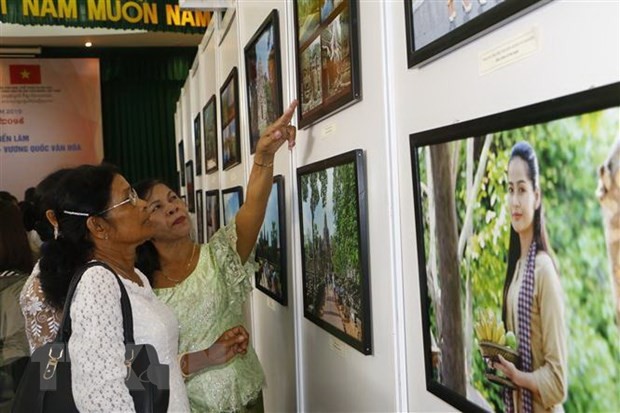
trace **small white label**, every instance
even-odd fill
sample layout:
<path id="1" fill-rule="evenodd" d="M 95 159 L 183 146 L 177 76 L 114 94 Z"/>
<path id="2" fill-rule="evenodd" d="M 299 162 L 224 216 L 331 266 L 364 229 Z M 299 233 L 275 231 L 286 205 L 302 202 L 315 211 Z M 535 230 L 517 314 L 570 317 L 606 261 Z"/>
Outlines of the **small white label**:
<path id="1" fill-rule="evenodd" d="M 326 138 L 330 136 L 335 133 L 336 127 L 334 123 L 330 123 L 326 125 L 325 125 L 322 130 L 321 133 L 321 138 Z"/>
<path id="2" fill-rule="evenodd" d="M 533 28 L 528 31 L 506 41 L 502 43 L 498 46 L 485 52 L 479 53 L 479 71 L 480 75 L 484 75 L 522 59 L 530 55 L 539 49 L 539 36 L 536 28 Z"/>
<path id="3" fill-rule="evenodd" d="M 346 350 L 345 346 L 343 342 L 333 337 L 330 337 L 330 344 L 332 349 L 338 354 L 342 356 L 346 356 Z"/>
<path id="4" fill-rule="evenodd" d="M 267 304 L 267 305 L 272 311 L 276 311 L 276 308 L 274 300 L 270 299 L 271 298 L 266 298 Z"/>

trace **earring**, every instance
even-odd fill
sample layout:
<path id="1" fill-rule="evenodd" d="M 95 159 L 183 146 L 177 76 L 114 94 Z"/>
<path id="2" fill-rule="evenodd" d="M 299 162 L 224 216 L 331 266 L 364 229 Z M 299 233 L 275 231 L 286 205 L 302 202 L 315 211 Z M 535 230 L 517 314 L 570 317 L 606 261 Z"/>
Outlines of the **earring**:
<path id="1" fill-rule="evenodd" d="M 60 234 L 58 226 L 54 226 L 54 239 L 56 240 L 58 239 Z"/>

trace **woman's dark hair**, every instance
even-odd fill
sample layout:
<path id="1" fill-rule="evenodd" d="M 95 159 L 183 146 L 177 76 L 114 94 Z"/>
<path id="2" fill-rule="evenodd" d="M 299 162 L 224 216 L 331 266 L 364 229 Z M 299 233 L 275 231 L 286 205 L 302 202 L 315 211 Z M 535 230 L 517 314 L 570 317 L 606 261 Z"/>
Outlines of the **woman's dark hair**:
<path id="1" fill-rule="evenodd" d="M 42 257 L 40 263 L 41 272 L 40 276 L 41 286 L 44 294 L 51 304 L 59 308 L 63 306 L 70 282 L 76 270 L 92 258 L 94 245 L 91 239 L 87 224 L 88 216 L 70 214 L 65 211 L 79 212 L 94 215 L 105 209 L 109 205 L 111 196 L 111 186 L 114 178 L 118 173 L 115 167 L 108 165 L 83 165 L 65 172 L 54 187 L 55 193 L 53 210 L 58 221 L 60 236 L 56 239 L 52 239 L 42 245 Z"/>
<path id="2" fill-rule="evenodd" d="M 32 231 L 35 227 L 35 223 L 37 219 L 37 214 L 35 205 L 33 203 L 25 201 L 20 201 L 18 205 L 22 215 L 22 219 L 24 227 L 27 232 Z"/>
<path id="3" fill-rule="evenodd" d="M 155 272 L 161 269 L 158 253 L 154 245 L 151 241 L 147 241 L 136 248 L 136 266 L 147 278 L 152 285 Z M 159 184 L 169 186 L 161 180 L 157 179 L 148 179 L 139 182 L 134 185 L 133 186 L 139 197 L 144 200 L 149 197 L 154 187 Z"/>
<path id="4" fill-rule="evenodd" d="M 52 225 L 48 220 L 46 214 L 46 210 L 54 210 L 56 205 L 56 186 L 63 176 L 69 172 L 72 168 L 64 168 L 51 173 L 40 182 L 36 186 L 34 198 L 37 209 L 37 218 L 34 227 L 42 241 L 45 242 L 53 239 L 54 233 L 54 229 Z"/>
<path id="5" fill-rule="evenodd" d="M 30 248 L 26 231 L 23 225 L 22 216 L 19 208 L 11 201 L 0 198 L 0 271 L 15 270 L 28 274 L 32 271 L 33 265 L 33 259 L 32 252 Z"/>
<path id="6" fill-rule="evenodd" d="M 537 244 L 536 252 L 544 251 L 551 255 L 545 224 L 542 202 L 542 192 L 540 186 L 540 175 L 538 162 L 536 154 L 532 146 L 526 142 L 522 141 L 515 144 L 512 148 L 509 163 L 516 158 L 523 160 L 527 164 L 528 170 L 528 177 L 534 190 L 538 189 L 540 193 L 540 206 L 535 210 L 533 221 L 534 231 L 533 240 Z M 513 279 L 517 261 L 519 260 L 521 252 L 520 240 L 518 235 L 510 224 L 510 235 L 508 256 L 507 269 L 503 291 L 502 318 L 506 324 L 506 301 L 509 287 Z"/>
<path id="7" fill-rule="evenodd" d="M 0 191 L 0 200 L 8 201 L 13 202 L 16 206 L 18 203 L 18 201 L 16 197 L 9 192 L 7 191 Z"/>

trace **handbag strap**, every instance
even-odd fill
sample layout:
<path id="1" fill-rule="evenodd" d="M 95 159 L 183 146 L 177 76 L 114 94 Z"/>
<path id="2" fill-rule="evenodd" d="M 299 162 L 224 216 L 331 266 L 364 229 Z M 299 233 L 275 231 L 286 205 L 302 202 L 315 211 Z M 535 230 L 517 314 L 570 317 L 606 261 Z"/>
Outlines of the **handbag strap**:
<path id="1" fill-rule="evenodd" d="M 72 332 L 70 312 L 70 308 L 73 297 L 78 284 L 82 277 L 85 271 L 92 267 L 99 266 L 103 267 L 114 274 L 120 288 L 121 296 L 121 305 L 123 318 L 124 344 L 135 344 L 134 336 L 132 310 L 130 301 L 125 287 L 117 274 L 110 266 L 103 262 L 99 261 L 91 261 L 77 270 L 73 277 L 69 287 L 64 306 L 62 319 L 59 328 L 59 332 L 54 342 L 67 342 Z"/>

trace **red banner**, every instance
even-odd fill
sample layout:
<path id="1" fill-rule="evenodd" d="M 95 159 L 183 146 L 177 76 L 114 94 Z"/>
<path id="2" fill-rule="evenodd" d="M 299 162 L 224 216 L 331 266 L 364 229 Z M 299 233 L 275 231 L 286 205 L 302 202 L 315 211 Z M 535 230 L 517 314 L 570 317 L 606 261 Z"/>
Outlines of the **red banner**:
<path id="1" fill-rule="evenodd" d="M 41 84 L 41 69 L 39 65 L 9 65 L 10 79 L 10 84 Z"/>

